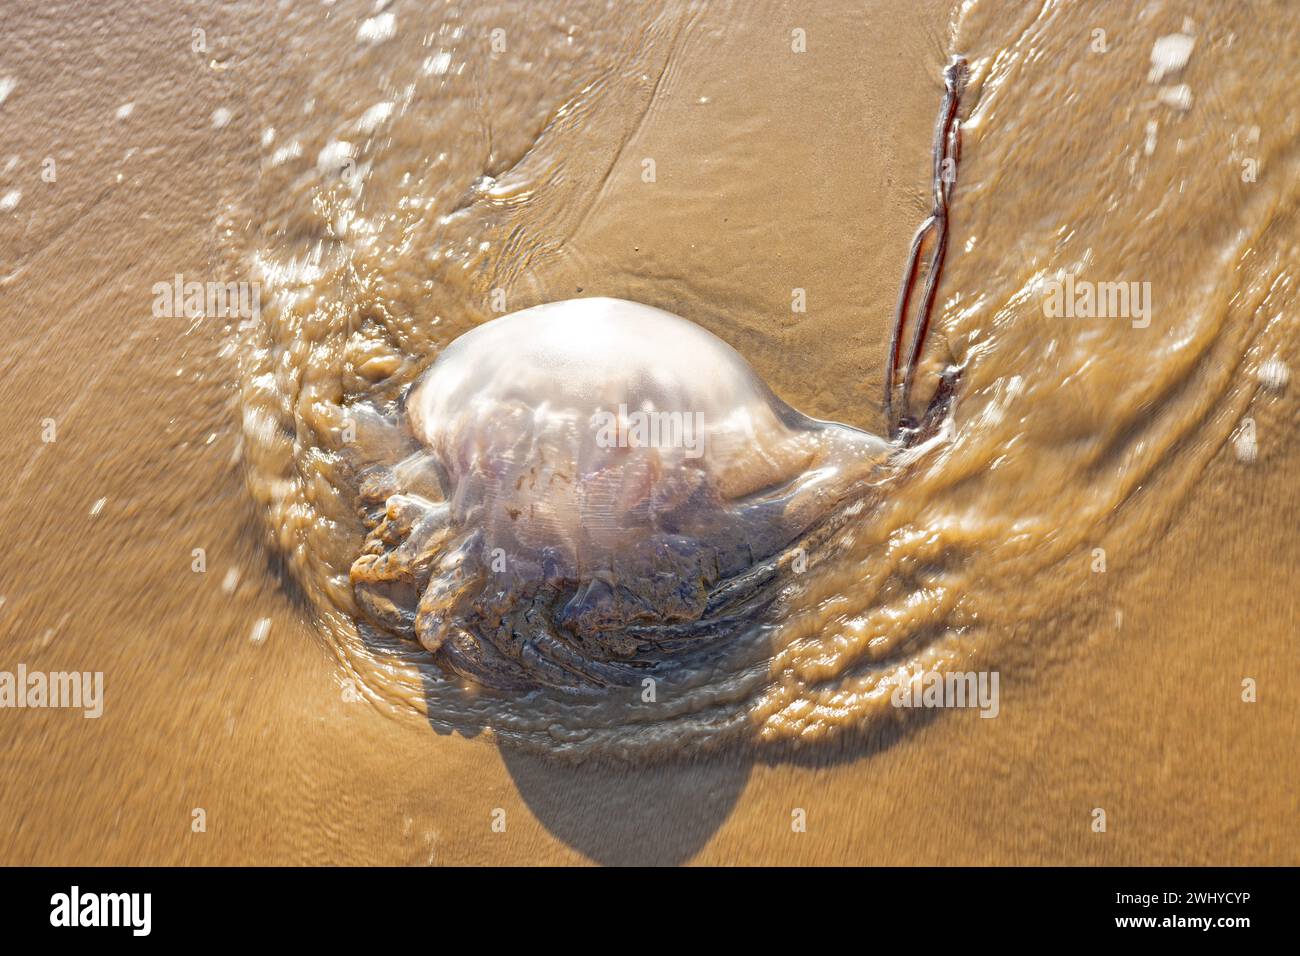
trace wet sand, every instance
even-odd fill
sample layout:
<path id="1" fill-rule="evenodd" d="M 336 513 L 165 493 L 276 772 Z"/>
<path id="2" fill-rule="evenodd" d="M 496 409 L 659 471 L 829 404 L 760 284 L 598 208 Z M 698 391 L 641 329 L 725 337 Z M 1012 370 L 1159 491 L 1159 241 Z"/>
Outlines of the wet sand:
<path id="1" fill-rule="evenodd" d="M 0 75 L 13 83 L 0 108 L 0 196 L 21 194 L 0 217 L 0 305 L 9 335 L 0 359 L 10 434 L 0 567 L 0 669 L 102 670 L 107 700 L 99 720 L 62 710 L 0 709 L 0 861 L 7 863 L 547 863 L 554 862 L 1295 864 L 1296 777 L 1296 390 L 1257 387 L 1262 361 L 1295 367 L 1295 110 L 1275 63 L 1300 49 L 1296 33 L 1262 15 L 1169 4 L 1128 19 L 1087 6 L 1012 14 L 980 5 L 961 20 L 945 5 L 829 5 L 812 15 L 782 7 L 651 5 L 611 16 L 582 3 L 544 17 L 507 5 L 451 13 L 393 3 L 394 36 L 377 44 L 357 38 L 373 4 L 300 5 L 268 17 L 253 3 L 193 14 L 112 3 L 93 18 L 16 5 Z M 490 290 L 507 287 L 513 307 L 581 294 L 621 295 L 691 316 L 738 348 L 779 394 L 808 413 L 877 429 L 886 327 L 909 237 L 926 211 L 927 166 L 941 67 L 958 41 L 977 67 L 964 157 L 935 359 L 971 360 L 956 423 L 969 442 L 921 470 L 888 519 L 950 536 L 923 585 L 955 596 L 925 611 L 951 631 L 950 658 L 1002 672 L 999 719 L 959 711 L 881 731 L 874 712 L 849 711 L 837 726 L 800 724 L 777 696 L 752 711 L 755 729 L 821 738 L 797 750 L 735 741 L 719 750 L 637 762 L 567 761 L 399 714 L 356 687 L 380 680 L 339 642 L 327 601 L 329 562 L 353 545 L 297 509 L 266 506 L 276 467 L 313 480 L 301 450 L 249 447 L 249 341 L 226 320 L 153 317 L 154 284 L 176 275 L 228 281 L 309 250 L 345 207 L 319 178 L 319 152 L 374 106 L 420 84 L 387 133 L 358 154 L 380 243 L 351 252 L 365 278 L 353 307 L 387 307 L 416 343 L 435 347 L 490 316 Z M 1046 329 L 1016 297 L 1031 263 L 1059 269 L 1081 260 L 1103 278 L 1150 278 L 1171 308 L 1152 317 L 1166 349 L 1118 322 L 1081 336 Z M 854 584 L 883 574 L 865 557 L 817 581 L 849 604 L 808 599 L 800 619 L 810 634 L 849 635 L 873 604 Z M 1199 97 L 1186 112 L 1154 102 L 1148 51 L 1191 17 L 1198 42 L 1181 80 Z M 1240 190 L 1233 131 L 1245 150 L 1255 125 L 1265 157 L 1256 191 Z M 450 225 L 437 220 L 484 174 L 497 185 Z M 1105 69 L 1086 58 L 1094 24 L 1115 44 Z M 1238 453 L 1242 418 L 1257 425 L 1254 462 Z M 323 334 L 322 382 L 344 347 Z M 642 158 L 657 157 L 657 190 L 642 189 Z M 809 312 L 790 312 L 794 287 L 808 290 Z M 808 52 L 791 54 L 792 28 L 807 30 Z M 1107 573 L 1091 572 L 1092 548 L 1107 548 Z M 1142 151 L 1149 118 L 1159 120 L 1155 151 Z M 507 30 L 505 53 L 486 46 L 497 25 Z M 1258 702 L 1241 701 L 1243 678 L 1258 681 Z M 312 290 L 325 303 L 339 290 L 325 277 Z M 1091 832 L 1095 807 L 1107 809 L 1107 832 Z M 274 156 L 296 139 L 303 163 Z M 393 258 L 408 233 L 418 252 Z"/>

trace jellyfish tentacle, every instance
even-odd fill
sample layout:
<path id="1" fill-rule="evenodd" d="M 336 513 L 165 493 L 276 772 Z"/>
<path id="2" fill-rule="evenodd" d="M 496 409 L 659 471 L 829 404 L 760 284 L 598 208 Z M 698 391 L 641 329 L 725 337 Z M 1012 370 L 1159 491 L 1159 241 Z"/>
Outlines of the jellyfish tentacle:
<path id="1" fill-rule="evenodd" d="M 482 536 L 476 531 L 464 535 L 461 540 L 444 552 L 432 570 L 427 583 L 420 596 L 414 622 L 414 630 L 421 644 L 431 653 L 436 654 L 448 638 L 460 607 L 468 600 L 476 585 L 486 574 L 479 558 Z"/>
<path id="2" fill-rule="evenodd" d="M 928 331 L 939 279 L 948 245 L 949 205 L 960 155 L 960 121 L 957 114 L 967 75 L 967 65 L 964 57 L 956 56 L 944 70 L 945 92 L 936 126 L 933 153 L 932 188 L 933 210 L 916 233 L 910 250 L 894 315 L 886 372 L 885 414 L 888 421 L 891 439 L 898 440 L 915 431 L 908 417 L 915 374 Z M 903 338 L 922 245 L 931 231 L 934 238 L 921 299 L 918 308 L 906 362 L 900 366 L 900 345 Z M 894 400 L 901 383 L 901 395 L 896 414 Z"/>
<path id="3" fill-rule="evenodd" d="M 352 565 L 349 577 L 359 607 L 371 621 L 396 633 L 411 637 L 415 635 L 414 603 L 425 586 L 441 548 L 450 534 L 448 505 L 417 496 L 397 493 L 388 497 L 382 514 L 368 537 L 362 553 Z"/>

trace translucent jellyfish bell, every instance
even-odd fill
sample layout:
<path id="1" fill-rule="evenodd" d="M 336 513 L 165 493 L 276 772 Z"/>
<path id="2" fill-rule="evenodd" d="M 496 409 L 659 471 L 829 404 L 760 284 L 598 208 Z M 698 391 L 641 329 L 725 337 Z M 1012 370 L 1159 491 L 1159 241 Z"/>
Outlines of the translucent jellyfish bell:
<path id="1" fill-rule="evenodd" d="M 455 340 L 410 388 L 405 404 L 407 422 L 438 478 L 441 501 L 386 486 L 372 496 L 386 511 L 352 573 L 358 599 L 379 622 L 408 629 L 447 666 L 489 684 L 608 683 L 663 662 L 665 641 L 684 651 L 720 633 L 719 614 L 753 591 L 745 577 L 809 531 L 858 490 L 894 446 L 878 436 L 840 424 L 811 419 L 781 401 L 735 350 L 703 328 L 665 311 L 621 299 L 587 298 L 537 306 L 487 323 Z M 403 609 L 392 582 L 407 584 Z"/>
<path id="2" fill-rule="evenodd" d="M 516 550 L 552 549 L 566 572 L 598 573 L 617 564 L 628 548 L 629 534 L 726 535 L 733 540 L 711 542 L 712 547 L 764 556 L 802 531 L 890 448 L 887 442 L 860 430 L 807 418 L 778 399 L 735 350 L 703 328 L 667 312 L 626 300 L 591 298 L 541 305 L 489 323 L 455 340 L 412 389 L 406 405 L 412 429 L 442 467 L 453 522 L 480 521 L 490 545 Z"/>

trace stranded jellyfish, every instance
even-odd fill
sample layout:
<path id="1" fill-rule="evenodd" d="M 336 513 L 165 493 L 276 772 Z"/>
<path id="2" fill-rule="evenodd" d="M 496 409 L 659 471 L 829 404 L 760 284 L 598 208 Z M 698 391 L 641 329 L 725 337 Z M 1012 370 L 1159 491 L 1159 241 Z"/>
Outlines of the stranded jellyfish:
<path id="1" fill-rule="evenodd" d="M 912 379 L 923 345 L 947 238 L 947 209 L 959 146 L 957 106 L 966 66 L 958 57 L 945 70 L 946 92 L 936 132 L 932 211 L 911 245 L 886 362 L 888 439 L 842 424 L 811 419 L 780 400 L 733 347 L 688 320 L 636 302 L 593 297 L 539 305 L 483 324 L 448 345 L 404 394 L 400 416 L 411 442 L 402 460 L 366 469 L 359 486 L 368 537 L 350 572 L 356 602 L 373 624 L 420 642 L 443 670 L 492 688 L 525 689 L 542 685 L 573 689 L 624 683 L 706 653 L 770 604 L 791 553 L 848 504 L 870 492 L 873 475 L 897 453 L 933 431 L 947 409 L 955 374 L 946 372 L 922 415 L 910 417 Z M 906 354 L 902 349 L 920 254 L 932 234 L 930 261 Z"/>

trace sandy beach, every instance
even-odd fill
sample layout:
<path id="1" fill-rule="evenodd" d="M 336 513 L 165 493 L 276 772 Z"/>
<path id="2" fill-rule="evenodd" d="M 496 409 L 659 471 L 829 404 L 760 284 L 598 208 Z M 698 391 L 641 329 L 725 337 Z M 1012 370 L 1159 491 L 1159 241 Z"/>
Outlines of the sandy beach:
<path id="1" fill-rule="evenodd" d="M 8 410 L 0 565 L 0 672 L 101 674 L 100 707 L 0 706 L 0 863 L 12 864 L 930 864 L 1296 865 L 1299 596 L 1298 390 L 1300 119 L 1283 62 L 1300 54 L 1300 21 L 1281 5 L 934 2 L 436 4 L 355 2 L 155 6 L 108 0 L 92 8 L 16 2 L 6 12 L 0 67 L 0 377 Z M 961 368 L 949 431 L 845 522 L 807 575 L 788 578 L 773 618 L 657 711 L 468 688 L 443 676 L 417 644 L 377 638 L 362 626 L 347 576 L 366 539 L 354 473 L 334 436 L 362 404 L 385 409 L 456 336 L 510 311 L 587 295 L 633 300 L 686 317 L 735 348 L 780 398 L 808 415 L 882 434 L 885 347 L 908 245 L 930 207 L 931 146 L 946 64 L 958 52 L 970 62 L 950 240 L 921 378 Z M 999 674 L 997 718 L 971 708 L 902 713 L 889 699 L 899 667 Z M 185 308 L 187 281 L 254 291 L 225 310 Z M 1131 292 L 1120 315 L 1080 305 L 1083 288 Z M 1069 315 L 1048 303 L 1070 276 Z"/>

